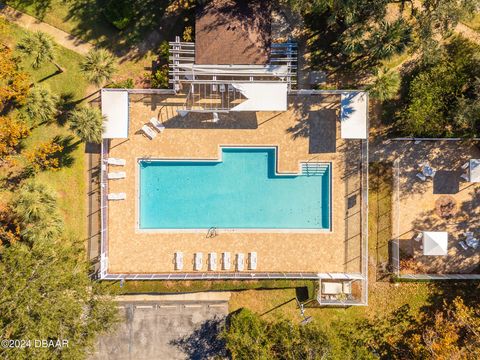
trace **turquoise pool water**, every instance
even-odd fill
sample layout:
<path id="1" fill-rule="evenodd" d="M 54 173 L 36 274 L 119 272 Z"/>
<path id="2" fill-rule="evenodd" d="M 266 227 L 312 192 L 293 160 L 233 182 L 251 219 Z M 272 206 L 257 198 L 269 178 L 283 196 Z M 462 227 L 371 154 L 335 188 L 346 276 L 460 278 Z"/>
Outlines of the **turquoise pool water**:
<path id="1" fill-rule="evenodd" d="M 211 227 L 245 229 L 328 229 L 330 225 L 330 164 L 309 165 L 309 169 L 304 169 L 301 175 L 276 175 L 276 152 L 274 148 L 222 148 L 222 158 L 221 162 L 207 161 L 183 161 L 141 160 L 139 164 L 140 168 L 140 217 L 139 225 L 141 229 L 207 229 Z"/>

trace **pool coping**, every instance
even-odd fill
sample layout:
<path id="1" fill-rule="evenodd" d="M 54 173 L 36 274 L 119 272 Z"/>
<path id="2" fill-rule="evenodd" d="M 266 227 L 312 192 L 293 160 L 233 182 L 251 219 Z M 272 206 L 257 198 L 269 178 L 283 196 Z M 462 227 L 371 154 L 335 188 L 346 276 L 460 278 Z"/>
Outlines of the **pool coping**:
<path id="1" fill-rule="evenodd" d="M 333 194 L 333 161 L 324 161 L 318 162 L 305 160 L 298 162 L 299 168 L 299 172 L 278 172 L 278 164 L 280 151 L 278 145 L 262 145 L 256 146 L 236 144 L 234 145 L 226 145 L 218 144 L 218 150 L 219 156 L 215 158 L 165 158 L 136 157 L 135 198 L 135 233 L 149 233 L 153 234 L 160 233 L 204 233 L 208 234 L 212 228 L 217 233 L 333 233 L 333 208 L 332 204 Z M 180 228 L 162 228 L 148 229 L 140 228 L 140 167 L 139 165 L 141 161 L 147 161 L 196 162 L 223 162 L 223 148 L 232 149 L 273 149 L 275 152 L 275 167 L 274 171 L 276 176 L 298 176 L 302 174 L 302 164 L 307 163 L 320 163 L 329 165 L 329 182 L 330 186 L 329 193 L 329 227 L 316 229 L 288 228 L 284 229 L 280 228 L 225 228 L 217 227 L 188 229 Z"/>

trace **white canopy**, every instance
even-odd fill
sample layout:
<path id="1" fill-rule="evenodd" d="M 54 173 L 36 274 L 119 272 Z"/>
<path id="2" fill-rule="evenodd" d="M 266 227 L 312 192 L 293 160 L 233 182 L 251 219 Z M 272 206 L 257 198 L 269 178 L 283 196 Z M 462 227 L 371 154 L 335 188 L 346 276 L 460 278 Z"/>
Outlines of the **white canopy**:
<path id="1" fill-rule="evenodd" d="M 471 159 L 469 163 L 469 174 L 470 182 L 480 182 L 480 159 Z"/>
<path id="2" fill-rule="evenodd" d="M 232 86 L 240 91 L 242 95 L 247 98 L 238 105 L 232 108 L 231 111 L 287 111 L 287 83 L 257 83 L 253 82 L 251 83 L 232 83 Z"/>
<path id="3" fill-rule="evenodd" d="M 438 255 L 443 256 L 447 255 L 448 251 L 448 232 L 423 232 L 423 251 L 424 255 L 433 256 Z"/>
<path id="4" fill-rule="evenodd" d="M 340 116 L 341 124 L 341 137 L 345 139 L 367 139 L 368 135 L 367 124 L 367 116 L 368 112 L 367 103 L 367 95 L 365 92 L 357 91 L 350 91 L 341 93 L 341 112 Z"/>
<path id="5" fill-rule="evenodd" d="M 126 90 L 102 89 L 101 92 L 101 110 L 106 119 L 104 126 L 104 131 L 102 136 L 104 139 L 123 138 L 128 138 L 129 116 L 128 92 Z"/>

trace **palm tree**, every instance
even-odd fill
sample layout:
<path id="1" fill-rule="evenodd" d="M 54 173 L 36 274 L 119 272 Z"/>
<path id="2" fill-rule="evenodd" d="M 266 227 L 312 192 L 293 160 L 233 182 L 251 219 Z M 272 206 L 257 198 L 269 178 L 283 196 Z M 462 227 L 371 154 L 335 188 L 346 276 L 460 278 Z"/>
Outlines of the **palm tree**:
<path id="1" fill-rule="evenodd" d="M 397 94 L 400 88 L 401 80 L 399 73 L 395 71 L 390 71 L 383 69 L 378 71 L 374 80 L 373 83 L 368 86 L 367 89 L 370 93 L 371 97 L 378 100 L 382 102 L 386 100 L 390 100 L 394 98 Z"/>
<path id="2" fill-rule="evenodd" d="M 87 79 L 92 83 L 100 87 L 100 86 L 111 79 L 113 75 L 116 71 L 116 65 L 114 56 L 111 53 L 104 49 L 92 49 L 86 56 L 80 67 Z"/>
<path id="3" fill-rule="evenodd" d="M 103 123 L 105 119 L 98 108 L 88 107 L 83 107 L 78 109 L 71 112 L 70 117 L 70 129 L 77 134 L 80 139 L 85 142 L 100 143 L 102 139 L 103 127 Z"/>
<path id="4" fill-rule="evenodd" d="M 37 31 L 32 33 L 28 33 L 17 45 L 17 49 L 26 55 L 34 57 L 31 64 L 34 69 L 38 68 L 47 61 L 52 63 L 57 69 L 57 72 L 61 73 L 65 70 L 58 64 L 55 61 L 56 44 L 53 38 L 49 35 L 40 31 Z"/>
<path id="5" fill-rule="evenodd" d="M 31 121 L 35 125 L 45 123 L 49 123 L 53 121 L 58 113 L 58 108 L 59 98 L 48 89 L 48 88 L 37 85 L 35 85 L 30 91 L 28 95 L 25 107 L 24 107 L 26 114 Z"/>
<path id="6" fill-rule="evenodd" d="M 59 235 L 63 228 L 63 223 L 58 213 L 56 197 L 53 191 L 43 184 L 32 181 L 26 183 L 21 187 L 11 203 L 12 213 L 19 224 L 21 230 L 20 234 L 26 240 L 33 242 L 46 237 L 50 238 Z"/>

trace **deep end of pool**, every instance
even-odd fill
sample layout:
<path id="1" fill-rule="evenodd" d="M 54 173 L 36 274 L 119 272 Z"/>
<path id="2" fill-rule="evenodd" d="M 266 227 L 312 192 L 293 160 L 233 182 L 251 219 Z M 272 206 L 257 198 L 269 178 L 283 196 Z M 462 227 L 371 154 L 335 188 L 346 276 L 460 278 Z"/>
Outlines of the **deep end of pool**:
<path id="1" fill-rule="evenodd" d="M 224 147 L 222 151 L 222 157 L 219 161 L 189 160 L 139 160 L 139 228 L 144 230 L 185 229 L 208 229 L 213 227 L 223 229 L 322 230 L 329 230 L 331 225 L 331 163 L 302 163 L 302 174 L 277 174 L 277 154 L 275 148 L 238 148 Z"/>

